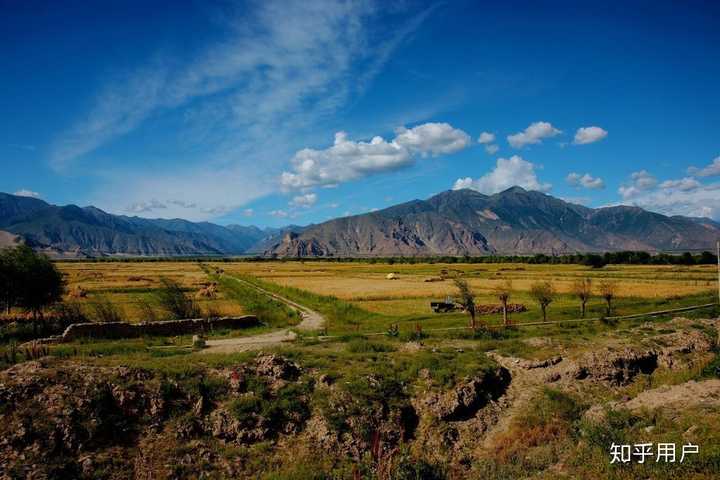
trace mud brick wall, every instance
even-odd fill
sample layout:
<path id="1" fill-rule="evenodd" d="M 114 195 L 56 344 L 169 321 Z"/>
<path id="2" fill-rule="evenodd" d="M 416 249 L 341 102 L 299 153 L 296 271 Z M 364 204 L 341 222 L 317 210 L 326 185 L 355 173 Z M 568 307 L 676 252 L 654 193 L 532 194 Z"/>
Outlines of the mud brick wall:
<path id="1" fill-rule="evenodd" d="M 189 319 L 165 321 L 141 324 L 133 324 L 122 322 L 72 324 L 66 329 L 61 338 L 62 343 L 80 338 L 106 338 L 110 339 L 125 338 L 135 338 L 147 335 L 170 336 L 208 332 L 219 329 L 241 329 L 261 325 L 256 316 L 249 315 L 237 317 L 223 317 L 211 319 Z"/>

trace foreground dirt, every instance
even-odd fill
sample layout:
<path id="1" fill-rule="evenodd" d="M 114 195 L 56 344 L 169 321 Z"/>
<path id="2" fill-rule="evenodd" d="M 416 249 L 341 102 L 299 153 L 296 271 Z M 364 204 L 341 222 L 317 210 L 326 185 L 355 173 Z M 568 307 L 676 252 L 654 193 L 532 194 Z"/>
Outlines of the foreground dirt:
<path id="1" fill-rule="evenodd" d="M 489 352 L 496 363 L 460 379 L 450 387 L 438 382 L 433 369 L 421 369 L 410 385 L 373 373 L 335 380 L 333 376 L 277 355 L 261 353 L 247 362 L 220 368 L 205 368 L 179 377 L 140 368 L 90 366 L 50 357 L 14 366 L 0 373 L 0 478 L 261 478 L 269 472 L 313 462 L 311 470 L 339 468 L 333 478 L 358 478 L 358 465 L 366 469 L 360 478 L 446 478 L 433 472 L 431 465 L 444 465 L 450 478 L 489 478 L 479 466 L 503 457 L 509 443 L 539 432 L 518 433 L 518 422 L 534 409 L 537 398 L 547 387 L 576 396 L 589 406 L 584 417 L 601 416 L 609 408 L 633 411 L 720 407 L 720 379 L 683 382 L 634 391 L 629 388 L 655 372 L 682 372 L 704 364 L 715 346 L 712 338 L 693 321 L 679 319 L 660 325 L 646 324 L 627 334 L 599 336 L 592 344 L 535 361 Z M 272 346 L 284 341 L 275 334 L 266 334 L 213 345 L 217 352 Z M 554 460 L 540 478 L 578 478 L 562 460 Z M 416 342 L 401 347 L 402 353 L 433 354 L 435 350 Z M 525 474 L 497 474 L 493 478 L 525 478 Z M 552 430 L 545 442 L 557 441 L 558 430 Z M 409 464 L 411 476 L 395 474 Z M 308 321 L 313 329 L 318 325 L 317 317 Z M 715 321 L 705 321 L 700 327 L 717 325 Z M 290 475 L 273 478 L 308 478 Z"/>

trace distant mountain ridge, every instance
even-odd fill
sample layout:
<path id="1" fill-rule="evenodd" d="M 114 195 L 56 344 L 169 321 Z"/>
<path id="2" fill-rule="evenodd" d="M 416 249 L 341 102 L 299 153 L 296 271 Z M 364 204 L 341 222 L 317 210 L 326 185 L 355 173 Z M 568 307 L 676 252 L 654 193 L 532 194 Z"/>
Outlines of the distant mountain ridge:
<path id="1" fill-rule="evenodd" d="M 426 200 L 415 200 L 367 214 L 339 218 L 307 227 L 293 225 L 279 229 L 234 225 L 222 226 L 207 222 L 192 222 L 180 219 L 149 219 L 110 214 L 94 207 L 56 206 L 38 199 L 0 193 L 0 246 L 22 242 L 57 257 L 236 255 L 260 254 L 283 257 L 347 256 L 397 256 L 520 254 L 556 254 L 629 250 L 659 251 L 712 250 L 720 233 L 720 224 L 710 219 L 660 215 L 637 207 L 619 206 L 594 209 L 567 202 L 542 193 L 514 187 L 494 195 L 485 195 L 473 190 L 445 191 Z"/>
<path id="2" fill-rule="evenodd" d="M 313 226 L 299 234 L 287 235 L 265 254 L 284 257 L 325 256 L 457 255 L 530 254 L 538 253 L 555 254 L 628 250 L 663 251 L 713 249 L 720 232 L 720 225 L 710 220 L 677 216 L 671 217 L 628 206 L 607 207 L 594 209 L 570 203 L 539 192 L 514 187 L 490 196 L 468 189 L 445 191 L 426 200 L 415 200 L 371 213 L 337 219 Z"/>
<path id="3" fill-rule="evenodd" d="M 111 255 L 148 256 L 230 255 L 264 251 L 273 235 L 279 234 L 278 229 L 262 229 L 237 225 L 222 226 L 206 222 L 196 223 L 180 219 L 149 219 L 109 214 L 95 207 L 55 206 L 38 199 L 0 193 L 0 231 L 6 232 L 5 236 L 19 237 L 32 247 L 58 257 L 82 257 Z M 258 243 L 258 250 L 252 249 Z"/>

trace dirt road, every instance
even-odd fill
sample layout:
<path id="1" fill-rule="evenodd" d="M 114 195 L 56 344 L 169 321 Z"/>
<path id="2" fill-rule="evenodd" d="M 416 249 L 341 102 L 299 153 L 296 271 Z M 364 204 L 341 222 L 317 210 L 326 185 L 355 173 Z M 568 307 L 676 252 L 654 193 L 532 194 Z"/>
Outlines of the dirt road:
<path id="1" fill-rule="evenodd" d="M 207 348 L 203 349 L 201 353 L 231 353 L 259 349 L 294 341 L 298 336 L 288 328 L 274 332 L 235 338 L 211 340 L 206 341 Z M 264 289 L 241 279 L 230 277 L 234 280 L 255 289 L 266 295 L 291 307 L 300 313 L 301 321 L 295 328 L 299 330 L 310 331 L 320 330 L 325 325 L 326 319 L 318 312 L 284 297 Z"/>

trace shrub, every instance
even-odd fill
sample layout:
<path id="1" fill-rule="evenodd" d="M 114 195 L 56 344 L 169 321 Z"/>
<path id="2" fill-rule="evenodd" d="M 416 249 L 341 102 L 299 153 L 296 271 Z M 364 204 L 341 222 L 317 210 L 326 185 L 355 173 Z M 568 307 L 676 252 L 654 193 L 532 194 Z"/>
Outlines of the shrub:
<path id="1" fill-rule="evenodd" d="M 183 291 L 182 287 L 175 281 L 171 279 L 163 277 L 160 281 L 162 286 L 155 293 L 157 299 L 160 306 L 170 314 L 173 318 L 177 319 L 196 318 L 200 316 L 200 312 L 198 307 L 193 299 Z"/>
<path id="2" fill-rule="evenodd" d="M 122 322 L 124 319 L 124 315 L 119 306 L 111 301 L 106 297 L 98 297 L 91 305 L 92 317 L 97 322 L 105 323 Z"/>

